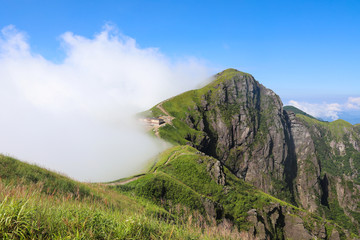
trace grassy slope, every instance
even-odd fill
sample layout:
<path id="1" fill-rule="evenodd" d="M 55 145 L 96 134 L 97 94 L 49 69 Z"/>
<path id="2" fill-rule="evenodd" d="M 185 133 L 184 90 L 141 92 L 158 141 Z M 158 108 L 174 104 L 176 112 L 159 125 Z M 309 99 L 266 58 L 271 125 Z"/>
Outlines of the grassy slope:
<path id="1" fill-rule="evenodd" d="M 278 203 L 283 206 L 287 206 L 288 211 L 302 217 L 305 222 L 310 226 L 317 222 L 317 224 L 325 220 L 310 214 L 292 205 L 275 198 L 256 189 L 252 186 L 244 181 L 240 180 L 235 176 L 224 166 L 224 171 L 226 175 L 226 186 L 217 184 L 212 178 L 207 169 L 209 164 L 217 161 L 214 158 L 204 155 L 193 148 L 189 146 L 175 146 L 160 155 L 157 163 L 147 175 L 123 186 L 115 187 L 120 191 L 134 192 L 139 196 L 144 197 L 156 204 L 161 204 L 164 208 L 170 212 L 179 212 L 179 205 L 187 207 L 187 212 L 196 211 L 201 215 L 206 216 L 205 209 L 203 204 L 206 199 L 215 204 L 217 215 L 214 220 L 208 217 L 205 221 L 221 221 L 225 218 L 232 220 L 240 231 L 247 231 L 249 224 L 246 219 L 248 210 L 255 209 L 261 211 L 271 204 Z M 271 233 L 275 237 L 277 233 L 275 231 Z M 326 226 L 331 228 L 331 223 Z M 180 213 L 184 215 L 184 210 Z"/>
<path id="2" fill-rule="evenodd" d="M 208 228 L 208 232 L 204 233 L 203 228 L 183 219 L 182 222 L 174 222 L 175 217 L 163 208 L 141 197 L 128 196 L 103 185 L 95 184 L 85 184 L 74 181 L 60 175 L 33 165 L 27 164 L 12 158 L 0 155 L 0 239 L 7 239 L 143 239 L 218 239 L 223 237 L 216 225 Z"/>
<path id="3" fill-rule="evenodd" d="M 286 111 L 289 111 L 294 113 L 297 114 L 305 115 L 306 116 L 313 119 L 317 119 L 316 118 L 299 109 L 293 106 L 285 106 L 282 108 Z"/>
<path id="4" fill-rule="evenodd" d="M 19 183 L 20 180 L 22 184 L 31 184 L 41 183 L 42 187 L 42 192 L 52 194 L 58 193 L 59 194 L 71 194 L 77 197 L 87 197 L 92 194 L 90 189 L 87 185 L 76 182 L 59 174 L 49 171 L 34 165 L 25 164 L 20 161 L 13 158 L 0 155 L 0 178 L 4 184 L 12 184 Z M 46 179 L 46 181 L 42 180 Z"/>

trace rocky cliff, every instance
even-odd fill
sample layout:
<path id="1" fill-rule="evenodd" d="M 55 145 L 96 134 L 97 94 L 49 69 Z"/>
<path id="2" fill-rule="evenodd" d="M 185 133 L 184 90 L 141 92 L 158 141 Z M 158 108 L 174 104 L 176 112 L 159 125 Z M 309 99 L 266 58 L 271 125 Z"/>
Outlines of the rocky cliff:
<path id="1" fill-rule="evenodd" d="M 173 117 L 172 123 L 160 128 L 159 132 L 161 137 L 175 144 L 185 144 L 193 146 L 200 151 L 217 159 L 235 175 L 265 192 L 312 212 L 335 221 L 354 232 L 358 231 L 360 218 L 359 189 L 360 145 L 360 128 L 342 121 L 336 121 L 331 123 L 323 122 L 302 114 L 296 114 L 291 111 L 285 111 L 279 97 L 271 90 L 258 83 L 251 75 L 232 69 L 228 69 L 216 75 L 215 80 L 202 89 L 190 91 L 172 98 L 162 103 L 162 107 Z M 157 117 L 164 114 L 155 107 L 151 111 L 152 116 Z"/>

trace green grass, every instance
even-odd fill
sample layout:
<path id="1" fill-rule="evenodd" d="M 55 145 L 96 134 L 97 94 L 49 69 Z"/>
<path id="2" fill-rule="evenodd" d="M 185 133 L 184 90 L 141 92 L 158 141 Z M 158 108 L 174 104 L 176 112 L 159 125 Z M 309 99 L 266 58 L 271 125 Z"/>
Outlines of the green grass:
<path id="1" fill-rule="evenodd" d="M 0 193 L 0 239 L 239 239 L 240 233 L 234 228 L 226 228 L 213 222 L 201 220 L 202 215 L 195 210 L 191 211 L 181 205 L 175 206 L 183 212 L 188 211 L 187 215 L 174 214 L 165 209 L 161 204 L 155 204 L 143 196 L 135 196 L 134 192 L 129 194 L 125 191 L 119 191 L 101 184 L 83 184 L 36 166 L 28 164 L 6 156 L 1 156 L 0 161 L 1 168 Z M 172 178 L 160 172 L 158 179 L 173 184 L 167 178 Z M 171 194 L 177 195 L 176 186 L 169 186 L 175 191 Z M 149 185 L 149 187 L 155 187 L 158 185 Z"/>
<path id="2" fill-rule="evenodd" d="M 55 197 L 45 196 L 39 192 L 35 191 L 31 193 L 22 193 L 20 189 L 8 187 L 6 189 L 17 193 L 13 195 L 0 196 L 0 238 L 3 239 L 187 239 L 196 239 L 201 238 L 208 239 L 201 232 L 194 229 L 189 231 L 189 226 L 172 223 L 164 219 L 160 219 L 155 215 L 151 215 L 144 212 L 131 211 L 127 209 L 123 208 L 112 209 L 105 205 L 94 203 L 90 201 L 68 200 L 64 201 Z"/>
<path id="3" fill-rule="evenodd" d="M 252 77 L 250 74 L 236 70 L 237 69 L 235 69 L 230 68 L 223 71 L 218 74 L 216 80 L 212 82 L 206 86 L 202 89 L 203 91 L 204 92 L 219 85 L 220 84 L 224 81 L 228 79 L 230 79 L 236 76 L 241 76 Z"/>
<path id="4" fill-rule="evenodd" d="M 354 126 L 347 122 L 348 121 L 342 120 L 341 119 L 331 122 L 325 122 L 314 119 L 301 114 L 297 114 L 297 117 L 308 124 L 309 126 L 314 125 L 321 128 L 324 128 L 330 132 L 333 138 L 334 137 L 338 140 L 343 138 L 349 130 L 351 132 Z"/>
<path id="5" fill-rule="evenodd" d="M 179 119 L 175 119 L 172 121 L 173 125 L 168 124 L 160 128 L 159 127 L 159 131 L 161 138 L 175 145 L 179 145 L 177 144 L 183 145 L 187 144 L 189 142 L 194 141 L 194 143 L 200 143 L 204 136 L 205 136 L 204 132 L 198 131 L 194 129 L 191 128 L 182 121 L 178 120 Z"/>
<path id="6" fill-rule="evenodd" d="M 90 188 L 85 184 L 79 183 L 68 178 L 64 176 L 47 170 L 42 168 L 35 165 L 27 164 L 13 158 L 2 155 L 0 155 L 0 178 L 3 182 L 8 183 L 18 183 L 20 182 L 25 185 L 34 183 L 34 184 L 42 182 L 42 191 L 49 194 L 54 194 L 54 192 L 61 194 L 66 194 L 71 193 L 75 197 L 83 197 L 92 195 Z M 44 178 L 47 181 L 43 181 Z"/>

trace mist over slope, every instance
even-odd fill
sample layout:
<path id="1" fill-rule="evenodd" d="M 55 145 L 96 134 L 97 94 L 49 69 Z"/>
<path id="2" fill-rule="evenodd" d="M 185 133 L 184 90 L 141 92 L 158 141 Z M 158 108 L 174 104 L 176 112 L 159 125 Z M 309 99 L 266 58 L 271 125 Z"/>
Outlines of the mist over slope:
<path id="1" fill-rule="evenodd" d="M 167 145 L 153 140 L 145 134 L 134 118 L 135 114 L 146 109 L 161 100 L 194 87 L 209 76 L 209 68 L 201 61 L 191 57 L 184 59 L 169 59 L 156 48 L 140 48 L 134 39 L 119 33 L 115 27 L 106 25 L 103 30 L 92 38 L 88 38 L 69 32 L 63 34 L 60 38 L 65 55 L 64 61 L 57 63 L 50 61 L 33 51 L 25 33 L 18 31 L 13 25 L 3 28 L 0 35 L 0 107 L 7 116 L 0 119 L 0 130 L 2 134 L 0 152 L 59 171 L 79 180 L 92 181 L 107 181 L 126 176 L 140 170 L 147 160 L 165 149 Z"/>

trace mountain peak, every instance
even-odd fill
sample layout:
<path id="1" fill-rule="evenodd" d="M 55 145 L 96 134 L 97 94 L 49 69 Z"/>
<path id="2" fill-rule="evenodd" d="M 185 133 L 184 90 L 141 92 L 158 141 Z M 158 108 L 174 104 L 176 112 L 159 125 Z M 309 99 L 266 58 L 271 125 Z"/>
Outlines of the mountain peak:
<path id="1" fill-rule="evenodd" d="M 216 74 L 214 77 L 215 77 L 215 80 L 214 80 L 206 86 L 205 87 L 205 88 L 209 87 L 213 87 L 217 88 L 218 85 L 226 82 L 235 80 L 236 82 L 241 81 L 247 80 L 254 84 L 256 81 L 252 75 L 248 73 L 240 71 L 236 69 L 230 68 Z"/>
<path id="2" fill-rule="evenodd" d="M 229 68 L 224 70 L 223 71 L 218 73 L 217 75 L 216 73 L 216 76 L 220 76 L 224 74 L 229 75 L 241 74 L 242 75 L 250 75 L 249 73 L 243 72 L 233 68 Z"/>
<path id="3" fill-rule="evenodd" d="M 233 68 L 229 68 L 225 70 L 216 74 L 215 76 L 217 80 L 220 79 L 227 80 L 225 79 L 230 79 L 236 76 L 248 76 L 253 78 L 251 74 L 244 72 L 238 70 Z"/>

